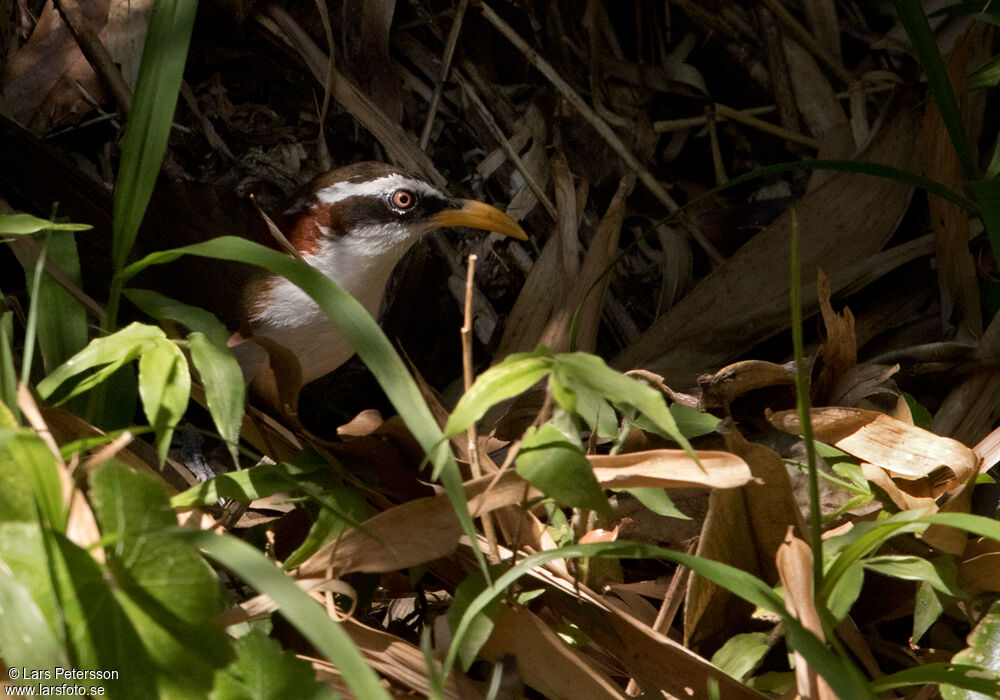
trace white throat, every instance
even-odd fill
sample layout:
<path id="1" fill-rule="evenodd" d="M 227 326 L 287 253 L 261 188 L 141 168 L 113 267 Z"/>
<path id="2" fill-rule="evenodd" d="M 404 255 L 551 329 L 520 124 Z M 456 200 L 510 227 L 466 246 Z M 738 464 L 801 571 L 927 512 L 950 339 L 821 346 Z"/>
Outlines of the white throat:
<path id="1" fill-rule="evenodd" d="M 353 348 L 328 319 L 315 302 L 286 278 L 274 277 L 269 282 L 267 306 L 253 314 L 250 319 L 255 333 L 268 337 L 289 349 L 298 357 L 303 369 L 303 382 L 309 382 L 337 368 L 354 354 Z M 315 253 L 304 255 L 304 260 L 341 286 L 359 301 L 371 315 L 377 316 L 390 275 L 397 264 L 419 237 L 398 223 L 374 225 L 353 231 L 350 235 L 324 239 Z"/>

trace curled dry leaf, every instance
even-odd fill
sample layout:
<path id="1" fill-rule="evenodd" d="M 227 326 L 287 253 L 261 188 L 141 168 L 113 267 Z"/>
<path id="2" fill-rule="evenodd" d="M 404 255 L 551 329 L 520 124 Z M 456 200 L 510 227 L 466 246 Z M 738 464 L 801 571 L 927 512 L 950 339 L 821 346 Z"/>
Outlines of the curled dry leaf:
<path id="1" fill-rule="evenodd" d="M 972 450 L 954 439 L 941 436 L 874 411 L 853 408 L 828 407 L 812 409 L 811 418 L 816 439 L 834 446 L 867 462 L 891 472 L 894 476 L 909 479 L 926 478 L 945 466 L 951 471 L 955 480 L 963 483 L 978 470 L 979 459 Z M 768 417 L 775 427 L 790 433 L 800 433 L 800 425 L 796 411 L 782 411 Z"/>
<path id="2" fill-rule="evenodd" d="M 909 510 L 968 512 L 974 480 L 978 472 L 979 459 L 975 452 L 956 440 L 938 435 L 878 412 L 852 408 L 828 407 L 812 410 L 811 417 L 816 439 L 830 444 L 869 463 L 862 466 L 865 477 L 884 490 L 898 507 Z M 947 552 L 962 553 L 967 538 L 964 531 L 933 525 L 921 538 L 932 546 Z M 769 416 L 773 425 L 788 432 L 800 433 L 798 417 L 794 411 L 785 411 Z M 946 492 L 950 495 L 939 509 L 938 500 Z"/>
<path id="3" fill-rule="evenodd" d="M 785 588 L 786 606 L 791 614 L 800 621 L 805 628 L 823 640 L 824 634 L 819 615 L 814 603 L 813 576 L 812 568 L 813 562 L 812 552 L 807 544 L 793 534 L 790 527 L 786 538 L 777 553 L 776 562 L 781 581 Z M 799 653 L 795 652 L 795 674 L 800 697 L 835 700 L 835 696 L 826 681 L 813 669 Z"/>

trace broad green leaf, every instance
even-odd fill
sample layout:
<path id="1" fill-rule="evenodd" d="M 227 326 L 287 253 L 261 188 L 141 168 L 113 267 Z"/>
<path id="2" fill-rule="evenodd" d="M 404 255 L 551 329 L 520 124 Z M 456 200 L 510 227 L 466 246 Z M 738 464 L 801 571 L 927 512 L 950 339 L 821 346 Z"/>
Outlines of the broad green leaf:
<path id="1" fill-rule="evenodd" d="M 286 570 L 292 570 L 300 565 L 325 544 L 338 536 L 348 527 L 354 524 L 363 522 L 367 516 L 366 500 L 355 488 L 339 487 L 324 491 L 324 501 L 331 501 L 337 505 L 335 510 L 325 507 L 321 507 L 305 539 L 299 547 L 285 559 L 282 567 Z M 348 518 L 342 517 L 341 513 L 346 514 Z"/>
<path id="2" fill-rule="evenodd" d="M 610 513 L 610 506 L 582 450 L 555 427 L 549 423 L 537 428 L 531 428 L 525 433 L 515 462 L 517 473 L 547 496 L 553 498 L 559 505 L 591 509 L 603 513 Z"/>
<path id="3" fill-rule="evenodd" d="M 492 406 L 521 394 L 546 376 L 552 367 L 553 357 L 551 352 L 545 348 L 541 348 L 531 353 L 522 353 L 509 356 L 504 361 L 481 374 L 466 393 L 462 396 L 451 415 L 445 427 L 445 434 L 450 436 L 463 432 L 481 418 Z"/>
<path id="4" fill-rule="evenodd" d="M 711 663 L 738 680 L 743 678 L 755 668 L 769 651 L 770 647 L 767 642 L 767 634 L 760 632 L 738 634 L 729 639 L 711 658 Z"/>
<path id="5" fill-rule="evenodd" d="M 955 655 L 951 661 L 956 664 L 971 664 L 965 668 L 976 669 L 979 673 L 969 673 L 971 677 L 983 678 L 988 672 L 993 675 L 994 688 L 974 688 L 958 683 L 944 685 L 940 688 L 943 700 L 974 700 L 1000 697 L 1000 685 L 997 685 L 997 673 L 1000 669 L 1000 602 L 993 601 L 984 615 L 979 619 L 968 638 L 968 647 Z M 959 689 L 969 690 L 979 692 L 963 692 Z"/>
<path id="6" fill-rule="evenodd" d="M 176 529 L 175 536 L 180 540 L 189 542 L 200 548 L 205 554 L 230 570 L 259 592 L 268 595 L 277 605 L 282 614 L 325 658 L 334 663 L 356 697 L 374 700 L 390 697 L 376 675 L 344 630 L 311 598 L 269 560 L 252 546 L 231 536 L 224 536 L 202 531 L 193 532 Z"/>
<path id="7" fill-rule="evenodd" d="M 916 645 L 926 632 L 940 617 L 944 610 L 943 596 L 936 591 L 931 585 L 925 582 L 921 582 L 914 597 L 914 607 L 912 641 Z"/>
<path id="8" fill-rule="evenodd" d="M 48 230 L 57 231 L 77 231 L 90 230 L 92 226 L 85 224 L 51 222 L 31 215 L 23 214 L 13 214 L 0 216 L 0 235 L 26 235 Z"/>
<path id="9" fill-rule="evenodd" d="M 13 341 L 13 314 L 10 310 L 0 312 L 0 401 L 9 411 L 17 411 L 16 395 L 18 379 L 14 364 Z"/>
<path id="10" fill-rule="evenodd" d="M 712 414 L 699 411 L 689 406 L 674 403 L 668 407 L 673 417 L 681 434 L 690 439 L 696 437 L 713 433 L 720 423 L 720 419 Z"/>
<path id="11" fill-rule="evenodd" d="M 575 390 L 577 401 L 577 410 L 582 419 L 602 438 L 614 439 L 618 436 L 619 429 L 618 416 L 614 408 L 602 395 L 583 386 L 577 386 Z"/>
<path id="12" fill-rule="evenodd" d="M 468 624 L 468 629 L 458 649 L 458 656 L 464 670 L 468 670 L 476 659 L 480 650 L 488 639 L 494 628 L 494 621 L 500 609 L 500 599 L 493 600 L 480 611 L 475 613 Z M 488 584 L 481 572 L 477 571 L 472 573 L 456 587 L 454 597 L 447 613 L 448 624 L 453 630 L 457 627 L 470 603 L 487 589 Z M 494 565 L 490 568 L 494 575 L 500 575 L 506 568 L 502 566 Z"/>
<path id="13" fill-rule="evenodd" d="M 39 527 L 36 522 L 0 522 L 0 611 L 0 648 L 3 652 L 5 663 L 10 667 L 46 668 L 69 667 L 68 657 L 57 635 L 57 612 Z"/>
<path id="14" fill-rule="evenodd" d="M 139 393 L 145 414 L 150 425 L 154 428 L 160 466 L 164 464 L 174 431 L 188 405 L 191 380 L 187 360 L 178 347 L 171 341 L 160 339 L 144 350 L 139 359 Z"/>
<path id="15" fill-rule="evenodd" d="M 210 700 L 260 700 L 288 698 L 300 698 L 304 700 L 331 700 L 338 696 L 329 685 L 319 682 L 311 665 L 290 651 L 283 650 L 277 641 L 268 637 L 263 630 L 256 628 L 236 641 L 236 659 L 226 668 L 216 672 L 212 691 L 209 695 Z"/>
<path id="16" fill-rule="evenodd" d="M 234 464 L 238 466 L 238 446 L 245 405 L 245 388 L 243 374 L 235 357 L 225 344 L 219 345 L 200 332 L 192 332 L 189 337 L 192 361 L 201 378 L 209 411 L 220 435 L 226 443 L 232 457 Z"/>
<path id="17" fill-rule="evenodd" d="M 222 322 L 212 313 L 204 309 L 182 303 L 151 290 L 134 288 L 122 290 L 125 297 L 147 315 L 160 321 L 175 321 L 185 326 L 190 331 L 203 333 L 215 346 L 226 347 L 230 333 Z"/>
<path id="18" fill-rule="evenodd" d="M 125 328 L 111 335 L 93 340 L 82 350 L 57 368 L 38 384 L 39 394 L 44 398 L 49 398 L 63 383 L 80 374 L 96 368 L 102 368 L 96 373 L 76 386 L 69 396 L 74 396 L 99 383 L 93 378 L 100 374 L 101 380 L 106 379 L 114 370 L 137 357 L 157 340 L 166 338 L 165 333 L 159 328 L 145 324 L 133 323 Z"/>
<path id="19" fill-rule="evenodd" d="M 919 512 L 905 511 L 877 523 L 860 523 L 866 527 L 856 527 L 859 533 L 847 533 L 841 542 L 839 537 L 833 537 L 823 543 L 825 556 L 834 551 L 839 552 L 826 570 L 818 595 L 821 602 L 825 603 L 830 600 L 834 589 L 848 570 L 856 566 L 861 559 L 877 549 L 888 540 L 897 535 L 910 532 L 923 532 L 927 527 L 927 519 Z"/>
<path id="20" fill-rule="evenodd" d="M 871 687 L 875 692 L 884 693 L 896 688 L 934 684 L 939 684 L 943 700 L 971 700 L 976 699 L 989 700 L 1000 696 L 1000 675 L 995 670 L 982 667 L 978 661 L 974 664 L 940 663 L 928 663 L 891 674 L 871 682 Z"/>
<path id="21" fill-rule="evenodd" d="M 624 489 L 643 504 L 647 508 L 658 515 L 686 520 L 690 520 L 690 517 L 676 508 L 665 488 L 640 487 L 636 488 Z"/>
<path id="22" fill-rule="evenodd" d="M 369 368 L 402 418 L 433 464 L 435 476 L 439 476 L 464 532 L 471 540 L 477 536 L 466 502 L 461 473 L 442 432 L 411 375 L 374 319 L 355 298 L 319 271 L 298 260 L 245 239 L 230 237 L 221 237 L 194 245 L 149 255 L 125 269 L 120 278 L 125 281 L 150 265 L 170 261 L 184 254 L 193 254 L 257 265 L 286 278 L 300 288 L 316 302 L 327 316 L 351 342 L 359 356 Z M 476 548 L 474 553 L 481 567 L 486 568 L 485 556 Z"/>
<path id="23" fill-rule="evenodd" d="M 103 536 L 112 540 L 106 548 L 108 569 L 115 583 L 116 597 L 142 638 L 142 642 L 159 672 L 159 682 L 192 693 L 205 693 L 211 685 L 214 672 L 230 661 L 231 653 L 226 636 L 215 620 L 223 609 L 220 585 L 216 574 L 191 546 L 177 540 L 170 535 L 176 524 L 163 485 L 148 475 L 136 472 L 111 459 L 91 475 L 91 499 Z"/>
<path id="24" fill-rule="evenodd" d="M 38 299 L 32 301 L 39 305 L 37 339 L 48 371 L 63 363 L 87 344 L 88 336 L 88 322 L 85 310 L 65 289 L 50 276 L 46 274 L 41 279 Z M 50 234 L 47 244 L 48 260 L 59 267 L 76 286 L 82 286 L 80 266 L 75 239 L 71 233 L 61 231 Z"/>
<path id="25" fill-rule="evenodd" d="M 601 357 L 584 353 L 568 353 L 555 356 L 553 370 L 560 382 L 570 388 L 582 386 L 598 393 L 612 403 L 629 405 L 637 409 L 659 429 L 678 442 L 696 460 L 695 454 L 687 440 L 681 433 L 661 394 L 648 385 L 609 368 Z"/>
<path id="26" fill-rule="evenodd" d="M 944 594 L 959 598 L 967 597 L 962 590 L 958 588 L 955 578 L 956 574 L 954 562 L 951 558 L 938 558 L 933 562 L 921 557 L 897 555 L 885 555 L 865 558 L 861 563 L 865 568 L 899 579 L 925 582 Z"/>
<path id="27" fill-rule="evenodd" d="M 246 469 L 217 475 L 214 479 L 199 483 L 172 497 L 171 506 L 175 508 L 183 508 L 210 505 L 222 498 L 226 498 L 246 503 L 287 490 L 295 484 L 278 466 L 263 464 Z"/>
<path id="28" fill-rule="evenodd" d="M 95 561 L 91 555 L 58 533 L 42 533 L 48 541 L 45 548 L 50 555 L 48 567 L 55 582 L 55 593 L 59 608 L 57 619 L 64 626 L 63 633 L 72 650 L 70 654 L 76 668 L 115 669 L 119 674 L 118 679 L 79 682 L 84 686 L 93 687 L 102 684 L 106 689 L 105 694 L 124 698 L 156 697 L 160 695 L 156 675 L 148 672 L 154 661 L 143 642 L 148 639 L 135 628 L 110 585 L 107 570 Z"/>
<path id="29" fill-rule="evenodd" d="M 35 520 L 35 503 L 46 526 L 61 532 L 65 531 L 69 514 L 64 502 L 62 487 L 55 458 L 43 440 L 28 429 L 0 428 L 0 474 L 10 475 L 11 479 L 3 482 L 3 491 L 10 489 L 10 494 L 0 497 L 0 502 L 12 509 L 10 513 L 0 513 L 0 520 Z M 25 502 L 26 497 L 32 500 L 30 504 Z"/>

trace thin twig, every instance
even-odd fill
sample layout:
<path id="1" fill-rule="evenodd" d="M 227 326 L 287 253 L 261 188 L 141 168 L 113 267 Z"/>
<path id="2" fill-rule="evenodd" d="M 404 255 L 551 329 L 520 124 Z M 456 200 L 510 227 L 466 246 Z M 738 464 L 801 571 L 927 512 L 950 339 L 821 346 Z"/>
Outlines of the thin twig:
<path id="1" fill-rule="evenodd" d="M 440 103 L 444 85 L 448 78 L 455 50 L 462 26 L 464 17 L 468 4 L 468 0 L 461 0 L 456 10 L 456 14 L 450 29 L 442 61 L 441 75 L 435 86 L 425 123 L 419 141 L 420 150 L 426 150 L 434 120 Z"/>
<path id="2" fill-rule="evenodd" d="M 55 6 L 87 61 L 110 89 L 123 113 L 127 114 L 131 110 L 132 94 L 114 60 L 95 32 L 90 27 L 82 10 L 76 0 L 59 0 Z"/>
<path id="3" fill-rule="evenodd" d="M 469 254 L 465 293 L 464 321 L 461 331 L 464 388 L 467 392 L 471 387 L 473 382 L 472 349 L 474 275 L 477 258 L 476 254 Z M 489 512 L 484 512 L 480 517 L 483 527 L 484 534 L 488 543 L 490 557 L 493 562 L 500 562 L 500 556 L 495 529 L 492 516 Z M 473 478 L 478 478 L 482 476 L 482 469 L 479 457 L 478 442 L 474 424 L 467 429 L 467 446 L 471 470 Z"/>

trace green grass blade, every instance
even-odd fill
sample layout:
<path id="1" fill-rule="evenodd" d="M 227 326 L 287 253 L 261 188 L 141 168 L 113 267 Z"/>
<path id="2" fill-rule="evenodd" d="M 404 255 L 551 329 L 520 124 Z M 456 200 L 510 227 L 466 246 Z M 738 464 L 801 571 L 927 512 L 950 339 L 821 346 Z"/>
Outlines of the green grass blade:
<path id="1" fill-rule="evenodd" d="M 921 2 L 917 0 L 893 0 L 901 21 L 912 43 L 927 77 L 930 89 L 934 97 L 954 146 L 967 180 L 972 180 L 978 176 L 974 158 L 964 129 L 962 115 L 934 34 L 923 11 Z"/>
<path id="2" fill-rule="evenodd" d="M 152 254 L 129 266 L 121 273 L 123 282 L 150 265 L 168 262 L 186 254 L 190 254 L 258 265 L 293 282 L 314 300 L 351 343 L 360 357 L 372 372 L 392 403 L 428 456 L 448 495 L 465 534 L 475 543 L 477 534 L 465 500 L 461 474 L 442 432 L 403 362 L 373 318 L 355 298 L 316 269 L 286 255 L 241 238 L 221 237 L 198 244 Z M 473 548 L 481 567 L 486 570 L 485 558 L 477 547 Z"/>
<path id="3" fill-rule="evenodd" d="M 343 629 L 320 609 L 317 604 L 286 575 L 252 546 L 230 536 L 222 536 L 206 532 L 189 532 L 177 530 L 178 537 L 195 545 L 209 557 L 229 569 L 260 592 L 266 594 L 278 605 L 281 612 L 328 660 L 335 664 L 357 698 L 390 698 L 374 672 Z"/>
<path id="4" fill-rule="evenodd" d="M 113 233 L 113 264 L 116 271 L 121 270 L 133 245 L 159 173 L 175 110 L 197 7 L 196 0 L 157 0 L 153 4 L 132 107 L 125 130 L 114 200 Z M 114 325 L 120 287 L 113 284 L 106 325 Z"/>
<path id="5" fill-rule="evenodd" d="M 806 448 L 810 511 L 810 544 L 813 554 L 813 591 L 819 590 L 822 584 L 823 570 L 822 543 L 822 518 L 819 496 L 819 483 L 815 444 L 810 416 L 810 384 L 804 354 L 804 346 L 802 322 L 802 291 L 801 272 L 799 260 L 799 231 L 797 211 L 791 208 L 791 267 L 790 271 L 791 323 L 794 356 L 796 367 L 795 381 L 796 389 L 796 405 L 802 432 L 802 438 Z"/>

